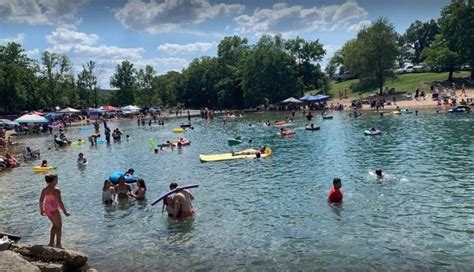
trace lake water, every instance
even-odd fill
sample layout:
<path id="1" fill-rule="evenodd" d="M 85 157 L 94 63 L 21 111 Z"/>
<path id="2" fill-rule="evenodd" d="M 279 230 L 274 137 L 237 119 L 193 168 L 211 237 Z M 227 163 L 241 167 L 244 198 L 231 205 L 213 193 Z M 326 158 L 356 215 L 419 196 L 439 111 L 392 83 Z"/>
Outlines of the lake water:
<path id="1" fill-rule="evenodd" d="M 146 139 L 155 138 L 158 142 L 175 139 L 171 129 L 178 126 L 182 120 L 170 120 L 165 127 L 138 127 L 135 121 L 109 122 L 111 128 L 120 127 L 131 139 L 117 144 L 54 149 L 51 136 L 38 136 L 21 140 L 28 145 L 41 148 L 43 158 L 57 167 L 64 202 L 72 215 L 63 219 L 63 243 L 66 247 L 86 252 L 90 257 L 90 265 L 100 270 L 110 271 L 197 270 L 375 270 L 471 270 L 474 266 L 474 115 L 439 113 L 423 110 L 420 115 L 384 116 L 367 114 L 354 120 L 345 113 L 334 113 L 334 120 L 315 119 L 321 130 L 313 132 L 304 130 L 305 119 L 299 112 L 292 127 L 297 133 L 296 137 L 282 138 L 276 135 L 277 129 L 264 127 L 260 121 L 284 119 L 285 114 L 252 114 L 225 124 L 219 119 L 209 122 L 195 119 L 195 129 L 182 134 L 193 142 L 179 151 L 168 151 L 155 155 Z M 45 184 L 43 174 L 32 173 L 37 161 L 0 174 L 0 227 L 23 236 L 23 242 L 46 244 L 49 238 L 50 221 L 38 213 L 38 199 L 41 189 Z M 131 168 L 147 182 L 148 202 L 131 201 L 112 206 L 101 205 L 101 187 L 110 172 Z M 149 206 L 151 200 L 167 190 L 171 180 L 180 184 L 199 183 L 200 187 L 193 190 L 197 215 L 194 220 L 175 221 L 162 214 L 161 205 Z M 255 145 L 268 144 L 274 151 L 270 158 L 201 163 L 198 155 L 228 152 L 227 139 L 236 135 L 253 137 Z M 343 209 L 335 209 L 327 205 L 326 198 L 334 177 L 342 178 L 344 197 Z M 72 128 L 67 133 L 70 139 L 85 138 L 91 132 Z M 75 161 L 79 152 L 83 152 L 90 163 L 85 169 L 78 169 Z M 369 127 L 379 127 L 383 134 L 378 137 L 364 136 L 362 132 Z M 381 183 L 371 173 L 377 168 L 382 168 L 387 176 Z M 245 143 L 234 150 L 247 147 Z"/>

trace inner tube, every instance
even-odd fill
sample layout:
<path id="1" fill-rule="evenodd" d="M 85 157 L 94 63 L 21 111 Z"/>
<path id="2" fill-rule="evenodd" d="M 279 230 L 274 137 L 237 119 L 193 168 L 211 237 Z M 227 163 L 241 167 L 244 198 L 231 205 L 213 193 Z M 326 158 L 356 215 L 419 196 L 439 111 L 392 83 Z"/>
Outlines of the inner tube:
<path id="1" fill-rule="evenodd" d="M 76 141 L 75 141 L 70 144 L 71 146 L 75 146 L 84 145 L 85 143 L 86 142 L 82 140 L 78 141 L 80 140 Z"/>
<path id="2" fill-rule="evenodd" d="M 365 130 L 364 133 L 366 135 L 373 136 L 377 135 L 381 135 L 381 131 L 377 129 L 376 131 Z"/>
<path id="3" fill-rule="evenodd" d="M 181 133 L 185 132 L 185 129 L 183 128 L 175 128 L 171 131 L 174 133 Z"/>
<path id="4" fill-rule="evenodd" d="M 37 166 L 33 168 L 33 171 L 36 172 L 47 172 L 55 169 L 57 167 L 51 166 L 44 167 L 38 166 Z"/>
<path id="5" fill-rule="evenodd" d="M 177 147 L 179 142 L 182 145 L 180 146 L 190 145 L 190 141 L 186 139 L 184 139 L 180 141 L 175 141 L 171 142 L 171 144 L 172 146 Z"/>
<path id="6" fill-rule="evenodd" d="M 114 172 L 109 175 L 109 181 L 110 181 L 115 184 L 117 184 L 119 180 L 120 177 L 124 176 L 125 179 L 125 183 L 133 183 L 137 182 L 138 178 L 134 176 L 126 176 L 125 177 L 123 172 L 122 172 L 116 171 L 118 172 Z"/>
<path id="7" fill-rule="evenodd" d="M 78 163 L 78 166 L 84 166 L 88 165 L 88 162 L 84 162 L 86 163 Z"/>
<path id="8" fill-rule="evenodd" d="M 318 126 L 313 126 L 315 127 L 307 126 L 306 125 L 305 129 L 311 131 L 319 130 L 321 128 Z"/>
<path id="9" fill-rule="evenodd" d="M 191 124 L 181 124 L 180 127 L 183 128 L 187 128 L 191 127 Z"/>
<path id="10" fill-rule="evenodd" d="M 322 119 L 333 119 L 333 116 L 323 116 Z"/>
<path id="11" fill-rule="evenodd" d="M 296 134 L 296 132 L 288 130 L 285 131 L 277 133 L 281 136 L 291 136 Z"/>

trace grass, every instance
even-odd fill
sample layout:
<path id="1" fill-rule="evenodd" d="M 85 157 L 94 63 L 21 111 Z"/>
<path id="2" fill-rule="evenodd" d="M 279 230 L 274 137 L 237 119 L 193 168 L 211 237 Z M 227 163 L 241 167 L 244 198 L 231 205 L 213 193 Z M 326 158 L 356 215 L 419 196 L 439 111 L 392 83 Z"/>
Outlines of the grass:
<path id="1" fill-rule="evenodd" d="M 447 72 L 443 73 L 420 73 L 404 74 L 398 75 L 394 78 L 387 81 L 384 86 L 386 86 L 389 88 L 395 88 L 396 92 L 414 92 L 418 87 L 421 90 L 429 90 L 431 82 L 438 81 L 443 81 L 447 80 L 448 76 Z M 337 82 L 333 81 L 331 85 L 331 89 L 329 93 L 334 97 L 338 97 L 338 92 L 341 90 L 347 90 L 348 97 L 357 97 L 361 93 L 372 93 L 378 91 L 378 89 L 374 87 L 366 87 L 365 89 L 357 90 L 352 89 L 359 81 L 359 79 L 354 79 L 352 80 Z M 454 78 L 462 78 L 469 77 L 470 73 L 465 71 L 461 72 L 455 72 L 453 75 Z"/>

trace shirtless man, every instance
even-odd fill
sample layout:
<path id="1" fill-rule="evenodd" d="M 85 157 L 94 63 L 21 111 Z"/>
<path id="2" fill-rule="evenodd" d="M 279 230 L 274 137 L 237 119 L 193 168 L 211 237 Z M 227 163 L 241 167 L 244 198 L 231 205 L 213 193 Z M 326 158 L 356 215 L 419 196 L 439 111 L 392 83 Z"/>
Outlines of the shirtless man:
<path id="1" fill-rule="evenodd" d="M 174 199 L 174 203 L 173 216 L 176 218 L 186 218 L 194 216 L 195 212 L 192 205 L 192 200 L 194 200 L 194 197 L 190 191 L 185 189 L 184 189 L 177 191 L 173 199 Z M 173 182 L 169 186 L 171 190 L 175 189 L 178 187 L 177 183 Z"/>

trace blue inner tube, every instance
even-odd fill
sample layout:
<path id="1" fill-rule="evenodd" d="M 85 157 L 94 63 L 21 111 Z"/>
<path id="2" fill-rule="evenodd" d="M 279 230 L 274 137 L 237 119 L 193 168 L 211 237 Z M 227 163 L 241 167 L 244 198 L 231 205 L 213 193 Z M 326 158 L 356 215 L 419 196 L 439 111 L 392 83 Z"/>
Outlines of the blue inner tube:
<path id="1" fill-rule="evenodd" d="M 117 184 L 120 177 L 125 175 L 124 174 L 123 172 L 112 172 L 114 173 L 110 174 L 109 179 L 112 183 Z M 138 178 L 133 176 L 125 176 L 125 183 L 133 183 L 137 182 Z"/>

